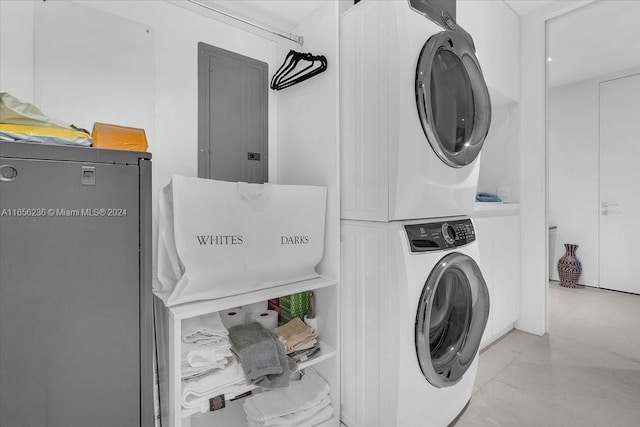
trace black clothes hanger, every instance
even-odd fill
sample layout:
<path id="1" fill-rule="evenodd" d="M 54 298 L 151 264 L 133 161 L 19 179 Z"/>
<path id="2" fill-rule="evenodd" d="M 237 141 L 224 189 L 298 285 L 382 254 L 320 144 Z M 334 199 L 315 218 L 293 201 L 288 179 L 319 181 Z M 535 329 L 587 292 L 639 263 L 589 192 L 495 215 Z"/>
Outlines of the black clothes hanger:
<path id="1" fill-rule="evenodd" d="M 310 53 L 302 53 L 290 50 L 283 63 L 273 76 L 271 80 L 271 89 L 280 90 L 291 86 L 301 82 L 321 73 L 327 69 L 327 58 L 323 55 L 313 55 Z"/>

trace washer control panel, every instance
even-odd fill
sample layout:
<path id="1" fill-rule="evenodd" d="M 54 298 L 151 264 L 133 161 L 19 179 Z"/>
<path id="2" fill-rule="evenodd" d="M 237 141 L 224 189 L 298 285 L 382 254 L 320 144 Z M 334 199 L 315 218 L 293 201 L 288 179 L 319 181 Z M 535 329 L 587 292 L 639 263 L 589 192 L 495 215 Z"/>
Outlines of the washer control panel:
<path id="1" fill-rule="evenodd" d="M 452 220 L 440 222 L 435 222 L 404 225 L 409 243 L 411 252 L 425 252 L 443 250 L 463 246 L 472 242 L 476 239 L 475 232 L 471 219 L 463 219 L 459 220 Z"/>

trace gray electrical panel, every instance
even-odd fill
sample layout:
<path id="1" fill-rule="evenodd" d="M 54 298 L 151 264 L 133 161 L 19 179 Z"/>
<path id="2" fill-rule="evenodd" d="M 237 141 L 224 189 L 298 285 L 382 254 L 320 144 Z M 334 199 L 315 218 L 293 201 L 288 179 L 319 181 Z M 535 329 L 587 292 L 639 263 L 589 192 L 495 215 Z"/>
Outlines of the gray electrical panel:
<path id="1" fill-rule="evenodd" d="M 264 62 L 200 42 L 198 49 L 198 177 L 235 182 L 240 181 L 255 183 L 262 183 L 268 181 L 268 65 Z"/>
<path id="2" fill-rule="evenodd" d="M 147 153 L 20 143 L 0 142 L 0 425 L 18 427 L 153 426 L 153 342 L 151 288 L 151 156 Z"/>

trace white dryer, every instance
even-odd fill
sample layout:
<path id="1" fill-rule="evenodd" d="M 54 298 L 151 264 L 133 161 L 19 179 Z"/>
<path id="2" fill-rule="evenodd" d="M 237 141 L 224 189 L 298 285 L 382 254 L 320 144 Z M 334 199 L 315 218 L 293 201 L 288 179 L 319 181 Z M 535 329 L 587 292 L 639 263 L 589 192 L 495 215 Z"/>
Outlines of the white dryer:
<path id="1" fill-rule="evenodd" d="M 478 247 L 471 219 L 460 217 L 443 220 L 429 220 L 385 223 L 381 222 L 342 221 L 341 335 L 341 421 L 349 427 L 445 427 L 462 411 L 471 397 L 477 371 L 478 351 L 489 313 L 489 292 L 478 265 Z"/>
<path id="2" fill-rule="evenodd" d="M 457 25 L 449 12 L 437 10 L 432 0 L 370 1 L 364 0 L 351 9 L 340 18 L 340 90 L 342 219 L 385 221 L 470 215 L 474 206 L 479 170 L 479 154 L 491 122 L 491 105 L 488 90 L 476 56 L 472 37 Z"/>

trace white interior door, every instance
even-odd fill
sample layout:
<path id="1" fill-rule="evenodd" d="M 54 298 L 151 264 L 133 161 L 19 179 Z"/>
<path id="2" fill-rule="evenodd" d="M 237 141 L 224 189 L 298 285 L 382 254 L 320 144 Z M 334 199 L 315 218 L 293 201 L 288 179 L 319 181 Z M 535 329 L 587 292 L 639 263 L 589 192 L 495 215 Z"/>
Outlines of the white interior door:
<path id="1" fill-rule="evenodd" d="M 600 269 L 599 287 L 640 294 L 640 277 L 637 273 L 638 255 L 640 251 L 640 240 L 638 236 L 640 228 L 640 73 L 626 77 L 600 83 L 600 219 L 599 223 L 600 247 L 599 259 Z"/>

